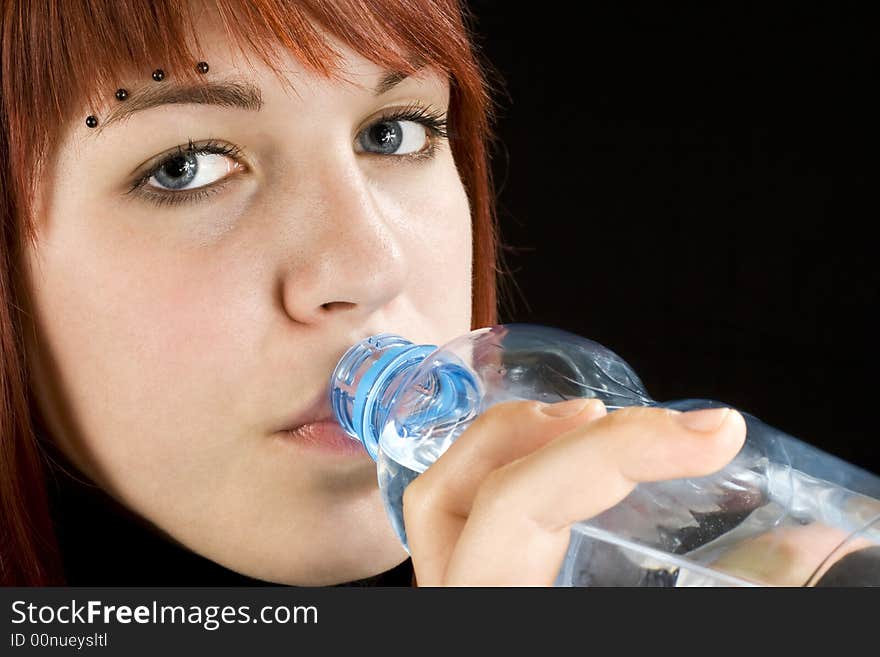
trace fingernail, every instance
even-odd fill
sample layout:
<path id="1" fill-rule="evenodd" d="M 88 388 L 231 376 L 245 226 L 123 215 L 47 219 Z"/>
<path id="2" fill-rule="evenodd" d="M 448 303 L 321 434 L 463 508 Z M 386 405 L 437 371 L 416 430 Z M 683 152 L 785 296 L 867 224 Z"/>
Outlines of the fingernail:
<path id="1" fill-rule="evenodd" d="M 712 432 L 718 429 L 724 421 L 730 410 L 729 408 L 717 408 L 715 409 L 704 409 L 688 411 L 677 416 L 678 421 L 684 426 L 692 430 L 703 432 Z"/>
<path id="2" fill-rule="evenodd" d="M 546 404 L 541 408 L 541 412 L 549 416 L 560 418 L 565 417 L 570 417 L 576 415 L 584 409 L 590 401 L 590 399 L 578 398 L 561 402 Z"/>

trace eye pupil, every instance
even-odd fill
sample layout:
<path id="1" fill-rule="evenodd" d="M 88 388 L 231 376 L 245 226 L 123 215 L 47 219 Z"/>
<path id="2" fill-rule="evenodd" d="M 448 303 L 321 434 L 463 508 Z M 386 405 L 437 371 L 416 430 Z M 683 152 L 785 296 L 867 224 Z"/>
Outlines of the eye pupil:
<path id="1" fill-rule="evenodd" d="M 377 141 L 382 144 L 386 144 L 393 140 L 395 133 L 389 124 L 382 124 L 377 126 L 376 133 Z"/>
<path id="2" fill-rule="evenodd" d="M 393 153 L 398 150 L 403 140 L 402 128 L 398 122 L 384 122 L 375 125 L 369 131 L 369 136 L 377 148 L 379 152 L 386 153 Z"/>
<path id="3" fill-rule="evenodd" d="M 183 156 L 176 156 L 163 167 L 164 172 L 173 177 L 179 177 L 186 174 L 194 165 L 194 163 L 189 161 Z"/>
<path id="4" fill-rule="evenodd" d="M 175 189 L 184 187 L 192 181 L 197 172 L 198 164 L 195 155 L 191 154 L 181 154 L 170 158 L 155 174 L 157 179 L 163 186 Z"/>

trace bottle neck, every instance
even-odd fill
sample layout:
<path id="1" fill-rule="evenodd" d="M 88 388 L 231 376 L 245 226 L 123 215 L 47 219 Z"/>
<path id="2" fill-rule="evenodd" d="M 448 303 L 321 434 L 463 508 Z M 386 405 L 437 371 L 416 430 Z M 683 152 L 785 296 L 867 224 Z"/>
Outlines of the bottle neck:
<path id="1" fill-rule="evenodd" d="M 375 461 L 378 457 L 378 441 L 389 412 L 402 386 L 414 369 L 424 361 L 425 357 L 436 349 L 436 345 L 417 345 L 395 334 L 380 334 L 366 339 L 350 348 L 338 363 L 331 378 L 330 391 L 332 408 L 336 419 L 349 436 L 361 443 Z"/>

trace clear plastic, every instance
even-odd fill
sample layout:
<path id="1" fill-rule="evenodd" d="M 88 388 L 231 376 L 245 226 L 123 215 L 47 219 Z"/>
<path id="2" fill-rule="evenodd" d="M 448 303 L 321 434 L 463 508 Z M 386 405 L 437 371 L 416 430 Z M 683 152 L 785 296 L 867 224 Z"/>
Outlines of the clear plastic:
<path id="1" fill-rule="evenodd" d="M 738 455 L 723 469 L 707 477 L 639 484 L 623 501 L 599 515 L 572 525 L 570 544 L 556 579 L 557 586 L 794 586 L 841 584 L 859 587 L 866 579 L 865 563 L 880 572 L 880 478 L 775 429 L 744 412 L 747 440 Z M 481 412 L 498 403 L 511 400 L 560 401 L 575 398 L 599 398 L 611 412 L 626 406 L 658 406 L 683 410 L 729 406 L 712 400 L 692 399 L 661 403 L 652 400 L 634 370 L 613 352 L 591 340 L 551 327 L 529 324 L 505 324 L 474 330 L 442 346 L 416 345 L 394 334 L 375 335 L 351 347 L 337 365 L 331 380 L 331 400 L 337 420 L 377 461 L 379 486 L 392 524 L 405 547 L 407 543 L 401 502 L 406 486 L 437 459 Z"/>

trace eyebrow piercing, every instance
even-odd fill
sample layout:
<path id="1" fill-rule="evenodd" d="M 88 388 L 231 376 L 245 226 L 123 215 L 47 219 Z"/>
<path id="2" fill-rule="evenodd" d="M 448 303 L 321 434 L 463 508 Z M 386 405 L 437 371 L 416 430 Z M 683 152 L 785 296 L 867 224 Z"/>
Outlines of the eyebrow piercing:
<path id="1" fill-rule="evenodd" d="M 129 97 L 129 91 L 123 88 L 119 88 L 115 93 L 116 100 L 125 101 Z M 162 69 L 155 69 L 152 73 L 152 79 L 158 82 L 164 80 L 165 74 Z M 94 128 L 98 126 L 98 121 L 97 117 L 93 115 L 89 115 L 86 119 L 86 126 L 90 128 Z M 206 74 L 209 70 L 208 62 L 201 61 L 196 64 L 196 68 L 199 73 Z"/>

